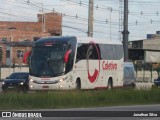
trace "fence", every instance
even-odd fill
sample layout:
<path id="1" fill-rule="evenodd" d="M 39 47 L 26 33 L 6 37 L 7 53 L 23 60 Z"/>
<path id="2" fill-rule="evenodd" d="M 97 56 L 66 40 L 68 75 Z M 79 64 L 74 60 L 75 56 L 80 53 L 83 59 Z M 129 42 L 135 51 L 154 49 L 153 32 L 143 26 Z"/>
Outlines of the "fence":
<path id="1" fill-rule="evenodd" d="M 160 74 L 160 67 L 156 68 L 151 66 L 147 64 L 143 65 L 133 65 L 135 66 L 136 76 L 138 82 L 153 82 L 154 80 L 154 79 L 158 78 L 158 77 Z M 15 72 L 29 72 L 29 68 L 27 67 L 17 67 L 13 68 L 11 67 L 7 67 L 5 68 L 1 68 L 1 79 L 4 79 L 12 73 Z"/>
<path id="2" fill-rule="evenodd" d="M 160 68 L 158 64 L 144 63 L 142 64 L 134 64 L 136 73 L 137 81 L 142 82 L 153 82 L 154 80 L 154 79 L 158 78 L 158 77 L 160 74 Z"/>
<path id="3" fill-rule="evenodd" d="M 154 80 L 154 79 L 158 78 L 158 74 L 157 71 L 153 71 L 143 70 L 140 70 L 136 71 L 136 73 L 137 81 L 142 82 L 153 82 Z"/>

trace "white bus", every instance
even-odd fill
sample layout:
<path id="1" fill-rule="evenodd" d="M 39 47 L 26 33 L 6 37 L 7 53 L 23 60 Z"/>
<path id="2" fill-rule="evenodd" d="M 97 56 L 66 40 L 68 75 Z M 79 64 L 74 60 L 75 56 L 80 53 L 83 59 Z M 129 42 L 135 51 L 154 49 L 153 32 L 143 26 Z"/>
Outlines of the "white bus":
<path id="1" fill-rule="evenodd" d="M 32 51 L 30 55 L 29 64 L 29 86 L 30 90 L 58 90 L 81 89 L 96 89 L 103 88 L 122 87 L 123 85 L 123 47 L 121 42 L 115 41 L 111 41 L 96 39 L 88 37 L 82 37 L 66 36 L 62 37 L 54 37 L 42 38 L 35 42 L 32 48 Z"/>

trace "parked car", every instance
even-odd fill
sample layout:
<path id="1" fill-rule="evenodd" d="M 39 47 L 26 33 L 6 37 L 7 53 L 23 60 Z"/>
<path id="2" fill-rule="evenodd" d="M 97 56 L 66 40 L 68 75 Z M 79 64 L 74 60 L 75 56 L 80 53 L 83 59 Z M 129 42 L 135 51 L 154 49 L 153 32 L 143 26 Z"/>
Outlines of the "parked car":
<path id="1" fill-rule="evenodd" d="M 156 86 L 160 86 L 160 76 L 156 79 L 154 79 L 154 85 Z"/>
<path id="2" fill-rule="evenodd" d="M 124 84 L 122 85 L 127 86 L 135 87 L 136 83 L 135 85 L 136 81 L 136 74 L 133 63 L 131 62 L 124 62 Z"/>
<path id="3" fill-rule="evenodd" d="M 28 81 L 29 73 L 25 72 L 16 72 L 14 73 L 13 73 L 2 82 L 2 89 L 4 92 L 8 90 L 15 90 L 19 92 L 22 92 L 20 91 L 24 92 L 28 92 L 29 88 L 28 85 Z"/>

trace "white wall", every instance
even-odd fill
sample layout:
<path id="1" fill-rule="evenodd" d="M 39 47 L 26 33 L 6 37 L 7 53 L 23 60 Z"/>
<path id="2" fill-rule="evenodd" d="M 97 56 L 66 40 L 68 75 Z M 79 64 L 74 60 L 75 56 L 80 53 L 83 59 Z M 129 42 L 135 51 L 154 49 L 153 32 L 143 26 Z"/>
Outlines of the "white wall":
<path id="1" fill-rule="evenodd" d="M 1 68 L 1 79 L 4 79 L 12 73 L 15 72 L 29 72 L 29 68 L 27 67 L 16 67 L 14 68 Z"/>

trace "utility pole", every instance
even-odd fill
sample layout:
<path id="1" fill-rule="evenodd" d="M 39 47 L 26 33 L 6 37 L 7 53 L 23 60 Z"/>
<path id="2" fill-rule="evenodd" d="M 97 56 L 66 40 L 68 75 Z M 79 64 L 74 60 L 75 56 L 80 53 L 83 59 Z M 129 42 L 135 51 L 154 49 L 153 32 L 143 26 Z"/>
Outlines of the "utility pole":
<path id="1" fill-rule="evenodd" d="M 42 16 L 41 15 L 42 19 L 42 32 L 46 32 L 45 26 L 46 28 L 45 23 L 45 15 L 44 10 L 43 3 L 35 3 L 37 4 L 41 4 L 42 6 L 41 10 L 42 8 L 41 12 Z M 29 5 L 31 3 L 30 0 L 28 0 L 27 3 Z"/>
<path id="2" fill-rule="evenodd" d="M 42 4 L 42 32 L 45 32 L 45 15 L 43 5 L 43 3 L 39 3 Z"/>
<path id="3" fill-rule="evenodd" d="M 128 27 L 128 0 L 124 0 L 124 21 L 123 22 L 124 26 L 122 34 L 123 34 L 123 40 L 124 54 L 124 62 L 128 61 L 128 38 L 129 34 Z"/>
<path id="4" fill-rule="evenodd" d="M 89 0 L 89 5 L 88 18 L 88 37 L 93 37 L 93 12 L 94 4 L 94 0 Z"/>
<path id="5" fill-rule="evenodd" d="M 122 41 L 122 26 L 123 26 L 122 22 L 123 14 L 122 16 L 123 12 L 122 14 L 123 10 L 123 2 L 122 1 L 124 0 L 119 0 L 119 40 Z"/>
<path id="6" fill-rule="evenodd" d="M 110 10 L 110 40 L 112 40 L 111 27 L 111 23 L 112 19 L 111 21 L 112 15 L 111 17 L 112 7 L 109 7 L 106 9 Z"/>

